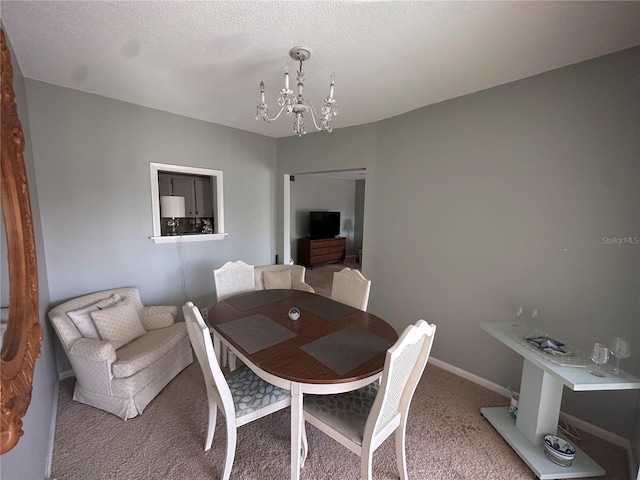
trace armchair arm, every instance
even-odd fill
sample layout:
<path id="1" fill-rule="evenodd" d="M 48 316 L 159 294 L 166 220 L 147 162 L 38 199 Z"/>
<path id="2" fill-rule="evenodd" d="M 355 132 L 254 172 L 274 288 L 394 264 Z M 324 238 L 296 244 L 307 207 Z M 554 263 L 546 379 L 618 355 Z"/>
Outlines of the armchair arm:
<path id="1" fill-rule="evenodd" d="M 162 328 L 165 328 L 174 324 L 176 315 L 178 311 L 178 306 L 150 306 L 148 307 L 144 307 L 138 311 L 138 315 L 146 331 Z"/>
<path id="2" fill-rule="evenodd" d="M 68 354 L 80 357 L 85 360 L 98 361 L 104 361 L 111 363 L 116 360 L 115 348 L 113 344 L 109 342 L 88 338 L 79 338 L 71 347 Z"/>
<path id="3" fill-rule="evenodd" d="M 311 293 L 315 293 L 315 290 L 309 285 L 304 282 L 296 281 L 292 281 L 292 288 L 296 290 L 306 291 Z"/>
<path id="4" fill-rule="evenodd" d="M 117 359 L 114 345 L 110 342 L 87 338 L 79 338 L 71 347 L 68 351 L 68 357 L 74 371 L 78 385 L 82 386 L 85 390 L 103 395 L 112 395 L 111 387 L 112 371 L 112 365 Z"/>

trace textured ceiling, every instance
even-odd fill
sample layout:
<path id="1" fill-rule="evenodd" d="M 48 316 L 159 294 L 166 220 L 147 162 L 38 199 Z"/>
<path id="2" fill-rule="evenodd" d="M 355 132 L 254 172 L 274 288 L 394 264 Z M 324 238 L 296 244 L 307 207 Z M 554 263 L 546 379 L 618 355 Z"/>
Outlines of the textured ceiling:
<path id="1" fill-rule="evenodd" d="M 328 80 L 332 70 L 336 76 L 335 95 L 341 111 L 334 121 L 334 129 L 377 121 L 428 105 L 640 44 L 640 2 L 520 2 L 295 1 L 227 1 L 207 2 L 11 1 L 1 0 L 0 14 L 22 71 L 26 77 L 274 137 L 291 136 L 293 120 L 285 116 L 270 125 L 254 120 L 260 79 L 265 81 L 272 113 L 286 63 L 292 73 L 298 66 L 287 55 L 292 46 L 303 45 L 312 50 L 312 57 L 305 65 L 305 95 L 318 107 L 328 92 Z"/>

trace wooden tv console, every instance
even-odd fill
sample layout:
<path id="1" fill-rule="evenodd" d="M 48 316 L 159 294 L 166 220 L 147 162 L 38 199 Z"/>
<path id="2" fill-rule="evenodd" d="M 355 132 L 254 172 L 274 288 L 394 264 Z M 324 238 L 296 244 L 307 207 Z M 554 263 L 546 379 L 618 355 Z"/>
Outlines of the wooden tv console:
<path id="1" fill-rule="evenodd" d="M 327 239 L 316 239 L 314 240 L 306 238 L 298 240 L 298 263 L 312 269 L 314 265 L 326 263 L 344 262 L 346 251 L 346 237 L 338 237 Z"/>

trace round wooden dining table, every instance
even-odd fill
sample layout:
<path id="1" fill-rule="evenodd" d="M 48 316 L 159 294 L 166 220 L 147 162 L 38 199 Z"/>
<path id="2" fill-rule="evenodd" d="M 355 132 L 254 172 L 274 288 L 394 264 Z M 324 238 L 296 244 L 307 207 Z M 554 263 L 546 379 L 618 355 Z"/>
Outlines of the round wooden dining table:
<path id="1" fill-rule="evenodd" d="M 383 370 L 386 351 L 399 337 L 392 326 L 379 317 L 319 295 L 297 290 L 261 290 L 231 297 L 212 306 L 208 311 L 207 322 L 213 335 L 215 351 L 219 361 L 222 343 L 259 376 L 270 383 L 290 390 L 292 399 L 291 410 L 291 479 L 299 480 L 301 464 L 303 421 L 303 397 L 304 393 L 319 394 L 342 393 L 360 388 L 378 379 Z M 298 320 L 291 320 L 288 312 L 295 307 L 301 312 Z"/>

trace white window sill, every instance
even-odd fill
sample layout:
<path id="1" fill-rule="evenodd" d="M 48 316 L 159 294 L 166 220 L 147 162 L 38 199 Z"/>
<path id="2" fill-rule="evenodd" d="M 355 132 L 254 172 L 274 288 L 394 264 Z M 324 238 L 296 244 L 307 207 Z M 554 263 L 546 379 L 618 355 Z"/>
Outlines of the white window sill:
<path id="1" fill-rule="evenodd" d="M 149 238 L 156 244 L 163 244 L 185 242 L 183 243 L 196 242 L 207 241 L 220 240 L 224 239 L 229 233 L 215 233 L 213 234 L 198 234 L 186 235 L 164 236 L 155 236 Z"/>

